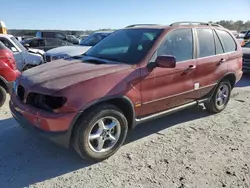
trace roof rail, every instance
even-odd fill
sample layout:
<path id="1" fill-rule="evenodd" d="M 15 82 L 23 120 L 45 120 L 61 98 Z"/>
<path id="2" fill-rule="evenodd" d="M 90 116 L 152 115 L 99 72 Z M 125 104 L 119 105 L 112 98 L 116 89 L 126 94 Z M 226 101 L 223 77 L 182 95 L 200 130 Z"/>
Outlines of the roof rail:
<path id="1" fill-rule="evenodd" d="M 215 23 L 200 22 L 194 21 L 180 21 L 182 22 L 177 22 L 170 24 L 170 26 L 185 25 L 205 25 L 209 26 L 224 27 L 220 25 Z"/>
<path id="2" fill-rule="evenodd" d="M 127 26 L 124 28 L 129 28 L 139 26 L 157 26 L 159 24 L 134 24 L 132 25 Z"/>

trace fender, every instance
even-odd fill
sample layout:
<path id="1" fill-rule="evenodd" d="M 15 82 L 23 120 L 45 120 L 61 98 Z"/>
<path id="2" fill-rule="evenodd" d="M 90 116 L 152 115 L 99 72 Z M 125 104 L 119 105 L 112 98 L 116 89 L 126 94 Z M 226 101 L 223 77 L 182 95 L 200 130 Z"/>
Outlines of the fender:
<path id="1" fill-rule="evenodd" d="M 107 101 L 114 99 L 122 99 L 129 103 L 130 105 L 130 107 L 132 111 L 132 118 L 133 122 L 132 127 L 133 128 L 135 124 L 135 111 L 133 106 L 134 106 L 131 100 L 126 96 L 118 95 L 113 95 L 115 96 L 110 96 L 101 98 L 94 101 L 83 107 L 75 117 L 71 123 L 70 127 L 68 131 L 71 132 L 72 132 L 72 130 L 74 126 L 78 119 L 84 112 L 85 111 L 91 107 L 99 103 Z"/>
<path id="2" fill-rule="evenodd" d="M 230 75 L 234 75 L 236 79 L 235 72 L 228 72 L 226 73 L 225 73 L 223 77 L 217 81 L 216 85 L 214 87 L 209 94 L 209 98 L 208 96 L 209 100 L 210 100 L 212 96 L 213 96 L 216 89 L 222 80 L 226 79 L 224 78 Z M 233 85 L 232 89 L 234 87 Z"/>

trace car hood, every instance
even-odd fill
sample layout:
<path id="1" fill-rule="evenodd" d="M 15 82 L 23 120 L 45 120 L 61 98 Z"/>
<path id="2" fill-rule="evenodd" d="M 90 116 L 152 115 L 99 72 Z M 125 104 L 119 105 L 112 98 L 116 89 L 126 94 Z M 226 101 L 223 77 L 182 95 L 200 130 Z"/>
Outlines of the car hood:
<path id="1" fill-rule="evenodd" d="M 250 48 L 242 47 L 243 54 L 250 54 Z"/>
<path id="2" fill-rule="evenodd" d="M 47 51 L 45 54 L 50 56 L 59 55 L 66 55 L 66 54 L 70 56 L 75 56 L 80 55 L 84 53 L 92 47 L 90 46 L 61 46 L 63 47 L 58 47 Z"/>
<path id="3" fill-rule="evenodd" d="M 114 73 L 118 71 L 121 71 L 126 69 L 131 68 L 131 65 L 123 64 L 97 64 L 85 63 L 81 60 L 77 60 L 70 58 L 72 59 L 59 60 L 38 66 L 28 70 L 24 72 L 18 81 L 23 86 L 28 89 L 35 90 L 39 89 L 40 91 L 44 90 L 47 94 L 48 90 L 52 91 L 56 91 L 64 89 L 72 86 L 79 83 L 99 77 Z"/>

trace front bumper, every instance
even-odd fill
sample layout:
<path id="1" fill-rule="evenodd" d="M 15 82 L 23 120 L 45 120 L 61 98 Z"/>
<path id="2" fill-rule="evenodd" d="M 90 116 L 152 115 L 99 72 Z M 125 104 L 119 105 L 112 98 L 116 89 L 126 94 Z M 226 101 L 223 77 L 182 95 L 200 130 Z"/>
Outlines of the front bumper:
<path id="1" fill-rule="evenodd" d="M 74 121 L 75 113 L 62 115 L 63 114 L 50 114 L 47 112 L 35 109 L 27 105 L 23 104 L 12 94 L 12 98 L 9 103 L 9 105 L 12 115 L 15 119 L 20 125 L 23 128 L 35 135 L 38 135 L 53 142 L 54 143 L 65 148 L 68 148 L 70 144 L 71 130 L 71 123 L 75 122 Z"/>

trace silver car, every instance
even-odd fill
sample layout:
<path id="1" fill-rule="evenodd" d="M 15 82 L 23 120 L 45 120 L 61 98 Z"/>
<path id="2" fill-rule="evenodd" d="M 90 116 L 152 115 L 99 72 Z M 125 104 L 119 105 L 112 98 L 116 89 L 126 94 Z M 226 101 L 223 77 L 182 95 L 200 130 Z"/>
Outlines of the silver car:
<path id="1" fill-rule="evenodd" d="M 0 34 L 0 41 L 13 52 L 14 57 L 16 61 L 16 65 L 18 70 L 21 71 L 21 72 L 38 65 L 42 64 L 44 61 L 43 62 L 43 57 L 41 51 L 38 51 L 34 49 L 30 49 L 30 51 L 25 48 L 14 36 L 7 34 Z"/>
<path id="2" fill-rule="evenodd" d="M 58 47 L 47 51 L 44 55 L 45 62 L 49 62 L 52 61 L 69 57 L 73 56 L 77 56 L 82 54 L 84 53 L 107 36 L 113 32 L 114 31 L 97 31 L 99 32 L 95 32 L 87 37 L 80 41 L 80 45 Z"/>

